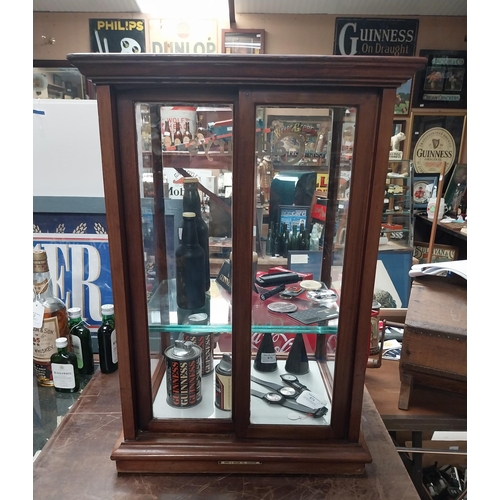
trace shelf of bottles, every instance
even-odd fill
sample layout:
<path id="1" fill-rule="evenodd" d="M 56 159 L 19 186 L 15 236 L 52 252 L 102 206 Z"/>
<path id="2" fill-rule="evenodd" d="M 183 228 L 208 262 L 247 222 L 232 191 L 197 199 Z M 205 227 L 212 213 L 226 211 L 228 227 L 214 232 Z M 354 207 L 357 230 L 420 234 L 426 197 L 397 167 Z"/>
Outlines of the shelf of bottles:
<path id="1" fill-rule="evenodd" d="M 154 418 L 231 418 L 231 410 L 223 396 L 231 389 L 224 386 L 233 348 L 230 246 L 226 251 L 219 273 L 210 273 L 212 253 L 208 245 L 209 238 L 231 242 L 233 227 L 231 200 L 233 156 L 233 108 L 227 105 L 197 103 L 189 106 L 168 102 L 144 102 L 136 104 L 136 122 L 143 229 L 144 262 L 148 309 L 149 341 L 153 371 Z M 279 384 L 293 391 L 294 383 L 286 380 L 287 375 L 309 389 L 303 399 L 297 408 L 327 411 L 331 400 L 342 270 L 342 253 L 330 270 L 322 270 L 323 251 L 334 252 L 340 212 L 345 225 L 352 145 L 354 138 L 355 110 L 342 107 L 313 108 L 290 106 L 276 107 L 256 106 L 254 186 L 256 207 L 264 207 L 268 232 L 260 252 L 254 252 L 261 270 L 263 262 L 270 264 L 265 272 L 254 270 L 251 339 L 252 375 L 251 422 L 256 424 L 275 423 L 287 425 L 328 425 L 329 417 L 290 419 L 290 410 L 285 406 L 269 411 L 269 402 L 261 399 L 270 389 L 261 383 Z M 201 374 L 199 387 L 183 400 L 176 388 L 183 372 L 189 379 L 192 362 Z M 317 192 L 318 185 L 328 186 L 328 178 L 337 179 L 333 192 L 339 197 L 326 212 L 327 191 Z M 259 282 L 258 277 L 279 273 L 276 282 Z M 314 208 L 322 199 L 325 209 L 320 217 L 315 217 Z M 288 183 L 279 199 L 280 187 L 273 184 L 275 180 Z M 323 356 L 317 357 L 318 342 L 323 345 Z M 276 268 L 284 259 L 291 265 Z M 341 158 L 338 165 L 330 158 Z"/>
<path id="2" fill-rule="evenodd" d="M 398 247 L 411 248 L 413 244 L 413 163 L 409 160 L 399 160 L 401 161 L 390 162 L 386 178 L 386 186 L 384 196 L 384 204 L 380 234 L 381 238 L 381 250 L 386 244 Z"/>

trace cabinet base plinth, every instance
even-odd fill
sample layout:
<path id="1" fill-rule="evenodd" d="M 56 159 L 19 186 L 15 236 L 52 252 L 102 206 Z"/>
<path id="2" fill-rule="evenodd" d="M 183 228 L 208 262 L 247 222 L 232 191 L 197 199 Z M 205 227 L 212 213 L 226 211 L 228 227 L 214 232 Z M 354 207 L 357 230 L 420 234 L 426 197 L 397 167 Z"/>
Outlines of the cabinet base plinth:
<path id="1" fill-rule="evenodd" d="M 240 473 L 251 474 L 303 474 L 320 475 L 324 474 L 363 475 L 366 463 L 371 463 L 372 459 L 363 439 L 358 443 L 328 442 L 307 442 L 307 446 L 303 441 L 261 440 L 238 440 L 231 436 L 204 436 L 194 438 L 164 436 L 130 441 L 119 440 L 110 458 L 116 462 L 117 471 L 121 473 L 155 473 L 168 474 L 189 473 L 198 474 L 202 473 L 215 474 Z"/>

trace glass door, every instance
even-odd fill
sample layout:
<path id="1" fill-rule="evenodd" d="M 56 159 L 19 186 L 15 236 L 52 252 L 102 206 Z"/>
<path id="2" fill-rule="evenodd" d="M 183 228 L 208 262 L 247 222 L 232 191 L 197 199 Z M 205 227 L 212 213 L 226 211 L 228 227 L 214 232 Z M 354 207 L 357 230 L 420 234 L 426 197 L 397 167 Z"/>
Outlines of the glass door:
<path id="1" fill-rule="evenodd" d="M 250 406 L 250 424 L 329 426 L 331 418 L 338 322 L 342 310 L 340 300 L 353 147 L 355 138 L 356 116 L 355 109 L 344 106 L 267 106 L 256 106 L 257 121 L 261 125 L 256 132 L 255 182 L 257 215 L 256 246 L 258 261 L 252 304 L 252 334 Z"/>

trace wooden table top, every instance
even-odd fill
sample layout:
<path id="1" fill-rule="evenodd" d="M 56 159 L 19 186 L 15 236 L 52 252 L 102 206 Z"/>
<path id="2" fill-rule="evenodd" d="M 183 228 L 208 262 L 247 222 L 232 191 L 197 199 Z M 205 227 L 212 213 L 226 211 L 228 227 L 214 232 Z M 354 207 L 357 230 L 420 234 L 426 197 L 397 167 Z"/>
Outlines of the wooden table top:
<path id="1" fill-rule="evenodd" d="M 362 432 L 374 461 L 366 466 L 363 476 L 261 476 L 234 474 L 216 475 L 200 474 L 192 475 L 118 474 L 110 455 L 121 431 L 121 413 L 119 395 L 118 372 L 106 376 L 98 370 L 80 397 L 42 450 L 33 465 L 33 500 L 45 500 L 77 497 L 81 500 L 141 498 L 147 500 L 173 498 L 177 500 L 216 499 L 233 500 L 278 499 L 297 500 L 302 499 L 341 500 L 420 500 L 417 493 L 380 417 L 369 393 L 365 388 L 362 421 Z"/>

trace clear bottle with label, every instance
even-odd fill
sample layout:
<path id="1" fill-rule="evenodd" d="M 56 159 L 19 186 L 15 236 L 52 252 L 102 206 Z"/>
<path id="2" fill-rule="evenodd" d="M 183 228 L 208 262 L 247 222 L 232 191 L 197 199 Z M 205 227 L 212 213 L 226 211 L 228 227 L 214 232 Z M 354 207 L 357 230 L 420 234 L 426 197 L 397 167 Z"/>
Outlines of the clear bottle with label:
<path id="1" fill-rule="evenodd" d="M 78 363 L 78 369 L 81 375 L 90 375 L 94 373 L 94 362 L 92 345 L 90 332 L 82 318 L 81 308 L 77 307 L 68 309 L 69 325 L 69 329 L 72 351 L 76 355 Z"/>
<path id="2" fill-rule="evenodd" d="M 257 353 L 254 362 L 254 369 L 260 372 L 271 372 L 277 370 L 277 358 L 271 333 L 264 333 Z"/>
<path id="3" fill-rule="evenodd" d="M 78 391 L 80 387 L 78 364 L 76 355 L 72 352 L 68 352 L 68 341 L 66 337 L 60 337 L 56 339 L 56 344 L 57 352 L 51 355 L 51 367 L 55 391 L 69 393 L 73 393 Z"/>
<path id="4" fill-rule="evenodd" d="M 51 367 L 51 355 L 57 352 L 56 339 L 60 337 L 69 338 L 67 311 L 64 302 L 54 295 L 51 280 L 46 251 L 35 249 L 33 253 L 33 353 L 34 369 L 38 385 L 43 386 L 54 386 Z"/>
<path id="5" fill-rule="evenodd" d="M 99 360 L 101 372 L 107 374 L 115 372 L 118 368 L 118 362 L 117 341 L 114 317 L 114 304 L 105 304 L 101 306 L 102 322 L 97 334 L 98 340 Z"/>

